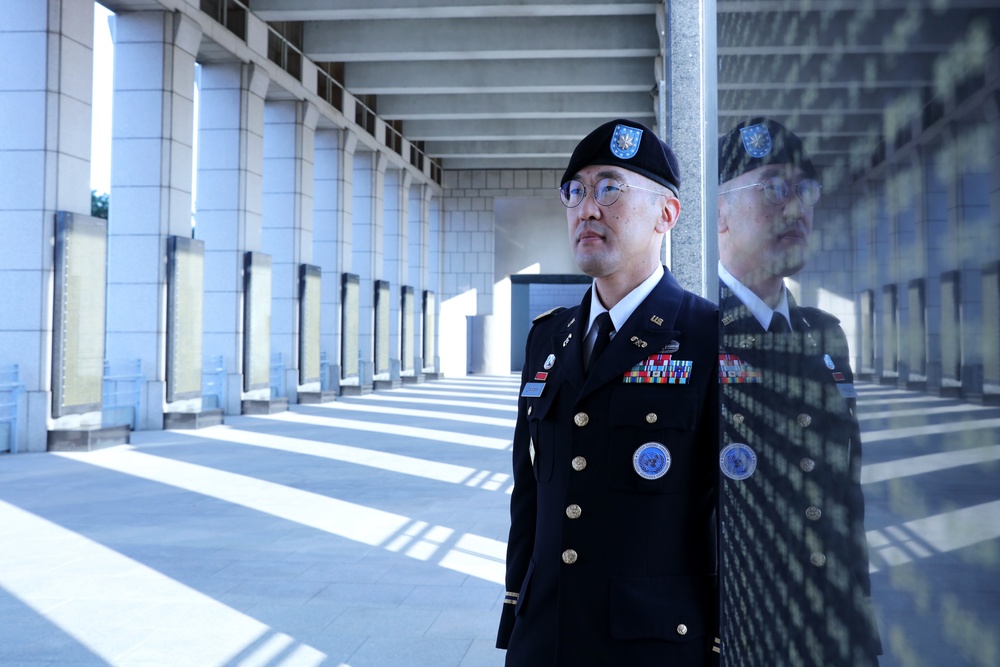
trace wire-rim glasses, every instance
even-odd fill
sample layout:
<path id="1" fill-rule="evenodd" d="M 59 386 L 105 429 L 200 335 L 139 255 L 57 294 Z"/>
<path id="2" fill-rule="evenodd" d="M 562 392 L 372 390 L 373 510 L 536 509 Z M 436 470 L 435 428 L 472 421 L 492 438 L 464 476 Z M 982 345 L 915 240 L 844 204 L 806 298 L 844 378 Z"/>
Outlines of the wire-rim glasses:
<path id="1" fill-rule="evenodd" d="M 629 188 L 650 192 L 659 195 L 668 195 L 668 193 L 622 182 L 614 178 L 603 178 L 593 185 L 594 200 L 601 206 L 609 206 L 615 203 L 624 189 Z M 578 207 L 584 200 L 588 191 L 588 186 L 577 180 L 570 180 L 560 186 L 559 190 L 562 203 L 568 208 Z"/>
<path id="2" fill-rule="evenodd" d="M 771 203 L 778 206 L 785 204 L 789 199 L 791 192 L 790 184 L 782 177 L 773 177 L 763 181 L 719 192 L 720 195 L 745 189 L 758 187 L 763 188 L 766 199 Z M 822 185 L 816 180 L 806 178 L 798 181 L 795 185 L 795 191 L 800 201 L 807 206 L 815 206 L 821 198 Z"/>

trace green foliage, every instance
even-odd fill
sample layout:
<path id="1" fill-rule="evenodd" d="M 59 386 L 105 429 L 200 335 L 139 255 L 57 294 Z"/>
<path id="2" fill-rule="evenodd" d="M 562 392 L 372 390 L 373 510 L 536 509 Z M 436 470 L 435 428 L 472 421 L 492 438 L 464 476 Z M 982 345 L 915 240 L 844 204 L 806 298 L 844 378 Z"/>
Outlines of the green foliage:
<path id="1" fill-rule="evenodd" d="M 91 190 L 91 215 L 99 218 L 108 219 L 109 211 L 109 193 L 99 193 L 95 190 Z"/>

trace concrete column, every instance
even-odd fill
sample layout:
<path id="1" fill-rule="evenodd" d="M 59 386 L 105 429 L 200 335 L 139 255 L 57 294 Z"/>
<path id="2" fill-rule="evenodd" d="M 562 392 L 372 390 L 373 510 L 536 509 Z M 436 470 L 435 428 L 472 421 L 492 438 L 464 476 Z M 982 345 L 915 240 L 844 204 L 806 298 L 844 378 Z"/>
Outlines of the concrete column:
<path id="1" fill-rule="evenodd" d="M 224 411 L 228 414 L 240 414 L 243 394 L 243 342 L 244 330 L 243 307 L 243 264 L 246 251 L 261 251 L 264 100 L 270 79 L 262 68 L 239 63 L 203 64 L 201 71 L 199 133 L 198 190 L 196 236 L 205 241 L 204 353 L 207 358 L 221 356 L 227 373 Z"/>
<path id="2" fill-rule="evenodd" d="M 658 6 L 657 25 L 660 32 L 662 76 L 659 87 L 658 132 L 672 147 L 678 158 L 681 175 L 681 214 L 677 226 L 669 233 L 667 263 L 682 286 L 713 300 L 718 296 L 717 264 L 718 256 L 716 223 L 717 215 L 718 155 L 716 45 L 716 0 L 693 2 L 686 0 L 666 0 Z"/>
<path id="3" fill-rule="evenodd" d="M 431 348 L 435 354 L 429 356 L 424 354 L 423 364 L 425 373 L 437 375 L 441 373 L 441 367 L 439 349 L 439 339 L 441 327 L 441 301 L 443 288 L 442 271 L 443 236 L 442 227 L 441 199 L 433 195 L 429 190 L 425 193 L 428 209 L 428 264 L 426 289 L 433 291 L 435 296 L 434 317 L 436 321 L 434 340 L 425 346 Z"/>
<path id="4" fill-rule="evenodd" d="M 313 208 L 313 165 L 314 139 L 318 110 L 312 104 L 295 101 L 266 101 L 265 106 L 262 242 L 262 250 L 272 256 L 272 288 L 271 353 L 282 353 L 285 396 L 293 403 L 297 401 L 298 383 L 299 320 L 298 315 L 299 265 L 312 262 Z"/>
<path id="5" fill-rule="evenodd" d="M 401 338 L 401 288 L 407 276 L 407 251 L 409 191 L 412 181 L 412 175 L 408 172 L 395 169 L 388 169 L 385 176 L 384 197 L 385 204 L 384 221 L 384 242 L 383 279 L 389 281 L 391 287 L 390 324 L 390 381 L 399 380 L 400 376 L 402 343 Z"/>
<path id="6" fill-rule="evenodd" d="M 886 189 L 886 203 L 889 225 L 889 242 L 888 246 L 889 280 L 896 288 L 896 317 L 897 382 L 901 388 L 906 388 L 910 373 L 908 327 L 909 310 L 908 297 L 908 280 L 910 276 L 913 227 L 913 200 L 912 183 L 913 173 L 897 159 L 887 166 L 885 183 Z"/>
<path id="7" fill-rule="evenodd" d="M 0 244 L 0 292 L 3 302 L 0 324 L 0 366 L 18 365 L 20 383 L 24 388 L 18 412 L 18 438 L 8 444 L 12 451 L 46 451 L 52 399 L 51 388 L 55 212 L 61 210 L 84 215 L 90 215 L 89 175 L 92 101 L 94 5 L 88 0 L 50 0 L 46 2 L 22 2 L 5 5 L 0 30 L 0 128 L 0 201 L 5 202 L 0 218 L 4 241 Z"/>
<path id="8" fill-rule="evenodd" d="M 994 166 L 990 163 L 995 154 L 996 129 L 990 124 L 977 121 L 957 126 L 954 159 L 956 166 L 957 226 L 955 244 L 957 267 L 961 272 L 961 296 L 962 394 L 967 397 L 979 399 L 983 394 L 984 377 L 982 336 L 995 335 L 995 322 L 987 323 L 983 321 L 983 293 L 982 270 L 985 263 L 996 260 L 996 237 L 990 234 L 995 230 L 995 222 L 991 221 L 990 205 L 992 195 Z"/>
<path id="9" fill-rule="evenodd" d="M 861 293 L 870 290 L 872 297 L 871 304 L 874 312 L 878 290 L 876 278 L 877 259 L 875 255 L 874 230 L 875 219 L 872 189 L 867 181 L 849 186 L 849 190 L 845 193 L 852 201 L 850 209 L 850 229 L 853 237 L 852 248 L 853 285 L 858 304 L 857 312 L 859 316 L 858 332 L 859 336 L 854 365 L 855 372 L 869 379 L 876 375 L 878 366 L 878 343 L 874 333 L 874 328 L 867 318 L 867 311 L 863 310 Z"/>
<path id="10" fill-rule="evenodd" d="M 996 128 L 1000 122 L 1000 92 L 994 91 L 991 102 L 986 105 L 984 116 L 985 125 L 993 133 L 986 147 L 992 151 L 992 155 L 986 154 L 989 165 L 988 189 L 989 195 L 989 214 L 983 226 L 983 232 L 986 238 L 995 240 L 1000 237 L 1000 145 L 998 145 Z M 996 293 L 984 286 L 984 299 L 982 344 L 987 347 L 983 350 L 984 364 L 984 404 L 997 405 L 1000 400 L 1000 336 L 995 328 L 997 307 Z M 994 247 L 994 256 L 988 262 L 995 262 L 998 258 Z"/>
<path id="11" fill-rule="evenodd" d="M 886 296 L 884 288 L 894 282 L 891 266 L 891 239 L 890 230 L 891 222 L 887 207 L 887 193 L 884 179 L 874 178 L 869 181 L 870 210 L 872 231 L 869 250 L 873 266 L 872 275 L 875 306 L 876 336 L 875 348 L 876 352 L 876 373 L 881 382 L 892 384 L 896 382 L 896 356 L 895 345 L 890 339 L 890 334 L 895 331 L 895 307 Z"/>
<path id="12" fill-rule="evenodd" d="M 383 261 L 384 180 L 388 160 L 382 153 L 360 152 L 354 155 L 353 168 L 354 172 L 351 252 L 352 256 L 352 272 L 360 275 L 360 307 L 359 326 L 360 374 L 362 388 L 374 379 L 374 280 L 382 279 Z"/>
<path id="13" fill-rule="evenodd" d="M 408 284 L 414 288 L 414 362 L 413 366 L 415 375 L 420 375 L 423 368 L 423 323 L 421 315 L 422 307 L 423 291 L 428 288 L 429 234 L 429 197 L 431 190 L 428 185 L 414 186 L 409 189 L 407 253 L 408 263 Z"/>
<path id="14" fill-rule="evenodd" d="M 943 243 L 947 228 L 948 208 L 947 185 L 941 177 L 937 156 L 940 146 L 925 146 L 920 150 L 921 180 L 919 186 L 921 215 L 918 220 L 919 231 L 925 250 L 924 268 L 927 310 L 927 350 L 928 354 L 927 389 L 934 392 L 939 391 L 942 383 L 941 344 L 942 321 L 941 298 L 941 273 L 948 269 L 944 260 L 944 248 Z"/>
<path id="15" fill-rule="evenodd" d="M 344 250 L 350 247 L 350 216 L 352 207 L 351 194 L 353 178 L 353 154 L 358 138 L 347 130 L 317 130 L 315 138 L 314 169 L 314 207 L 313 262 L 321 267 L 321 349 L 326 355 L 330 370 L 324 384 L 328 390 L 336 390 L 340 385 L 341 317 L 341 273 L 351 270 L 350 253 Z"/>
<path id="16" fill-rule="evenodd" d="M 147 380 L 139 428 L 162 429 L 165 405 L 166 295 L 166 262 L 167 240 L 170 235 L 187 236 L 192 235 L 193 129 L 194 65 L 201 38 L 199 25 L 180 13 L 154 12 L 119 13 L 116 17 L 112 150 L 111 201 L 109 225 L 107 347 L 109 360 L 140 360 Z"/>

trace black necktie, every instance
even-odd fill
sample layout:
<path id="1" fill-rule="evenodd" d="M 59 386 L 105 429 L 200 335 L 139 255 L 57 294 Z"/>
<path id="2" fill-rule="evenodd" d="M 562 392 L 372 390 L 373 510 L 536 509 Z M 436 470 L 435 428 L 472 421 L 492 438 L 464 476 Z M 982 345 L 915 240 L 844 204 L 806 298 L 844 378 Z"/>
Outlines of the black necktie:
<path id="1" fill-rule="evenodd" d="M 775 333 L 787 333 L 791 332 L 791 329 L 787 319 L 780 313 L 774 312 L 768 327 L 768 332 Z"/>
<path id="2" fill-rule="evenodd" d="M 595 319 L 594 323 L 597 327 L 597 337 L 594 344 L 587 367 L 588 374 L 595 365 L 598 359 L 610 342 L 610 334 L 615 330 L 609 313 L 606 311 L 598 315 Z"/>

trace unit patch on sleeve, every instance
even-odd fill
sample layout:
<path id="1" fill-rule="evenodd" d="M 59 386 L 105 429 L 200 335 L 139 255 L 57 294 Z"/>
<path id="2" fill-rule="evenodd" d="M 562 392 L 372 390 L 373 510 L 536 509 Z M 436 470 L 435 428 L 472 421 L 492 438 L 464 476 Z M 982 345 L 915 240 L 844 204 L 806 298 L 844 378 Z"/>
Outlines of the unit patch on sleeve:
<path id="1" fill-rule="evenodd" d="M 671 354 L 654 354 L 633 367 L 625 373 L 623 379 L 623 383 L 652 383 L 675 384 L 687 384 L 690 378 L 693 362 L 689 360 L 673 360 Z"/>

